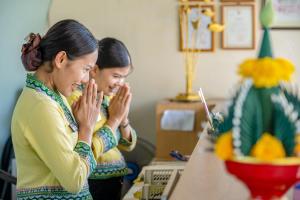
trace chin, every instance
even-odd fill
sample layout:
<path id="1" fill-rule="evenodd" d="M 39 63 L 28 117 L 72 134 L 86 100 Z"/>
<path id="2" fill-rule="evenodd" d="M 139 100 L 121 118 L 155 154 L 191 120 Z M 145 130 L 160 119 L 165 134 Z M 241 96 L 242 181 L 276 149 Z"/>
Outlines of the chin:
<path id="1" fill-rule="evenodd" d="M 115 94 L 114 93 L 112 90 L 108 89 L 109 90 L 103 90 L 103 94 L 106 96 L 110 96 Z"/>
<path id="2" fill-rule="evenodd" d="M 66 97 L 68 97 L 72 94 L 72 90 L 68 91 L 65 91 L 61 92 L 62 95 Z"/>

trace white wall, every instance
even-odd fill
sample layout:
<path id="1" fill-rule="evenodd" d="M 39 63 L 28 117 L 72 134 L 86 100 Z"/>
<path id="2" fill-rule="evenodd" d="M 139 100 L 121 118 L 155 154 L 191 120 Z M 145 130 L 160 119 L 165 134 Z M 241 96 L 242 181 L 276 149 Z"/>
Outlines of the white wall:
<path id="1" fill-rule="evenodd" d="M 4 144 L 10 133 L 10 125 L 12 113 L 19 90 L 24 86 L 26 73 L 22 65 L 20 57 L 21 55 L 21 46 L 24 41 L 24 38 L 31 32 L 43 32 L 47 26 L 46 22 L 49 4 L 50 0 L 28 0 L 24 1 L 20 0 L 1 0 L 0 3 L 0 73 L 0 145 L 0 157 L 1 157 Z"/>
<path id="2" fill-rule="evenodd" d="M 178 51 L 179 43 L 179 26 L 177 0 L 92 0 L 88 1 L 76 0 L 54 0 L 49 10 L 49 24 L 53 24 L 57 21 L 64 18 L 75 18 L 90 28 L 99 39 L 108 36 L 119 38 L 127 45 L 132 55 L 135 70 L 129 79 L 134 95 L 132 110 L 130 117 L 133 124 L 141 136 L 155 143 L 155 105 L 159 100 L 169 97 L 173 97 L 179 92 L 183 92 L 185 87 L 184 76 L 184 68 L 183 55 Z M 231 87 L 237 82 L 238 78 L 236 74 L 237 67 L 245 58 L 252 57 L 256 57 L 257 51 L 255 50 L 233 51 L 220 49 L 219 35 L 217 35 L 215 44 L 216 50 L 214 53 L 200 53 L 199 60 L 194 88 L 202 87 L 207 98 L 226 97 Z M 298 56 L 300 51 L 300 30 L 296 31 L 272 31 L 274 50 L 275 56 L 285 57 L 291 60 L 297 67 L 297 72 L 296 77 L 299 77 L 300 69 L 300 56 Z M 257 22 L 256 38 L 258 44 L 260 39 L 260 30 Z M 216 0 L 217 4 L 216 8 L 219 14 L 219 2 Z M 261 1 L 259 0 L 256 8 L 260 7 Z"/>

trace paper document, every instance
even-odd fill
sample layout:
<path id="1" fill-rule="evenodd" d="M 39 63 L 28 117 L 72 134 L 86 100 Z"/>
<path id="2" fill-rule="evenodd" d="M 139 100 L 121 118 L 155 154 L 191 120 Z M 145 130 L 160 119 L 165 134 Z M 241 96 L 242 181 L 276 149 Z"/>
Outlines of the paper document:
<path id="1" fill-rule="evenodd" d="M 168 130 L 187 131 L 192 131 L 194 130 L 195 112 L 194 110 L 165 110 L 161 119 L 161 129 L 164 130 Z"/>

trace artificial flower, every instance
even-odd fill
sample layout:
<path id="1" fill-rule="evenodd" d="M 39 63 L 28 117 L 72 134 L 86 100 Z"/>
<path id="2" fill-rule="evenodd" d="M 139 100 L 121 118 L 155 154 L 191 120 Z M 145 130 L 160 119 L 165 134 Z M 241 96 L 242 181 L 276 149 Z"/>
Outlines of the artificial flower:
<path id="1" fill-rule="evenodd" d="M 247 78 L 252 78 L 255 86 L 259 88 L 263 87 L 267 87 L 267 88 L 276 86 L 278 85 L 280 81 L 289 81 L 291 77 L 291 75 L 295 70 L 294 65 L 289 61 L 285 59 L 279 58 L 273 59 L 275 58 L 265 57 L 266 58 L 254 59 L 249 59 L 244 62 L 240 65 L 239 72 L 238 72 L 242 77 Z"/>
<path id="2" fill-rule="evenodd" d="M 294 150 L 295 154 L 298 155 L 300 154 L 300 136 L 298 133 L 295 139 L 296 144 Z"/>
<path id="3" fill-rule="evenodd" d="M 262 161 L 271 161 L 279 158 L 283 158 L 286 156 L 284 148 L 280 140 L 273 136 L 269 133 L 264 133 L 254 146 L 252 150 L 251 155 Z"/>
<path id="4" fill-rule="evenodd" d="M 218 157 L 224 160 L 227 160 L 233 157 L 233 151 L 232 138 L 232 134 L 231 132 L 227 132 L 223 134 L 217 139 L 217 141 L 215 145 L 215 152 Z"/>

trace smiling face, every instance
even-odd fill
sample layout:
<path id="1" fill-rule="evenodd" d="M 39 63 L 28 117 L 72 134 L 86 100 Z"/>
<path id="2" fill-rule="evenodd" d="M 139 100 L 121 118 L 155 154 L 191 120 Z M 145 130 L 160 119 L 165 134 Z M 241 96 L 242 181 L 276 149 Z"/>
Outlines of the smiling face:
<path id="1" fill-rule="evenodd" d="M 115 94 L 118 90 L 120 85 L 124 83 L 125 78 L 129 75 L 131 68 L 130 66 L 122 67 L 105 68 L 100 70 L 98 66 L 96 65 L 94 69 L 91 70 L 90 74 L 91 78 L 94 78 L 98 86 L 98 91 L 103 91 L 104 95 L 110 96 Z"/>
<path id="2" fill-rule="evenodd" d="M 67 97 L 71 95 L 71 94 L 80 84 L 88 82 L 89 78 L 89 73 L 93 68 L 97 59 L 98 54 L 96 50 L 95 52 L 85 55 L 73 60 L 68 59 L 66 55 L 61 55 L 61 58 L 58 63 L 55 63 L 57 67 L 55 71 L 54 69 L 53 75 L 54 73 L 53 79 L 56 89 L 62 94 Z"/>

